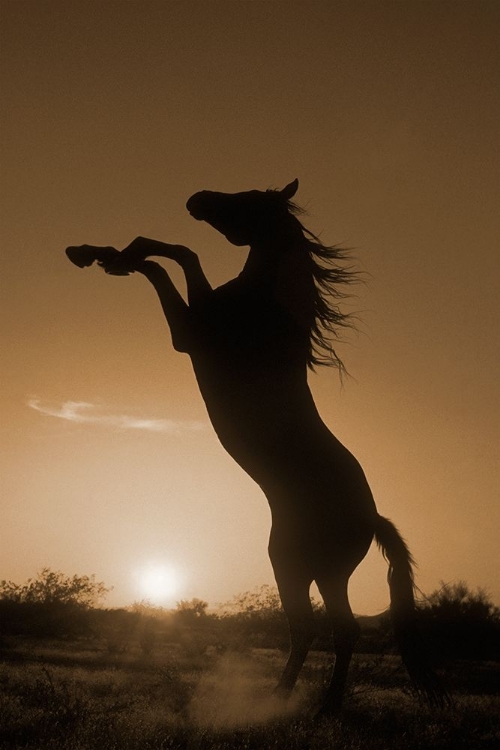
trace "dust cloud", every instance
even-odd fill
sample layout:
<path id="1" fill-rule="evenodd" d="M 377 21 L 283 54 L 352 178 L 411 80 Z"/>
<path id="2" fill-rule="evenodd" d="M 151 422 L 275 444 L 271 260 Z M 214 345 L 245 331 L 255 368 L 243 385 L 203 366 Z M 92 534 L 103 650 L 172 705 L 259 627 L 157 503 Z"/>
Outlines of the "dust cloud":
<path id="1" fill-rule="evenodd" d="M 266 723 L 271 720 L 296 712 L 298 704 L 302 701 L 301 691 L 297 690 L 287 702 L 272 694 L 275 681 L 270 675 L 266 664 L 259 663 L 235 653 L 222 656 L 213 670 L 202 677 L 195 690 L 190 706 L 190 719 L 201 728 L 228 729 Z"/>

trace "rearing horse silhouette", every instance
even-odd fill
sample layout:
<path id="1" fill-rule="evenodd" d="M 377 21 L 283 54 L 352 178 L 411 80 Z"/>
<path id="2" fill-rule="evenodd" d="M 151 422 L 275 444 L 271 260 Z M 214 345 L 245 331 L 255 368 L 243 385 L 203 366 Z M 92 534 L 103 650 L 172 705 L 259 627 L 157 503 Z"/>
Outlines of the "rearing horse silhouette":
<path id="1" fill-rule="evenodd" d="M 330 341 L 348 321 L 337 305 L 342 289 L 355 278 L 351 270 L 342 266 L 343 251 L 323 245 L 296 217 L 301 211 L 292 201 L 298 187 L 297 179 L 283 189 L 229 194 L 201 191 L 189 198 L 186 206 L 193 218 L 207 222 L 236 246 L 251 246 L 248 257 L 240 276 L 213 290 L 203 272 L 196 254 L 188 248 L 139 237 L 122 251 L 85 245 L 66 249 L 70 260 L 82 268 L 97 260 L 108 273 L 126 275 L 134 270 L 145 275 L 157 291 L 177 351 L 188 353 L 213 427 L 226 450 L 261 487 L 268 500 L 272 514 L 269 553 L 283 607 L 289 622 L 291 651 L 276 691 L 285 696 L 292 691 L 316 631 L 309 592 L 311 582 L 316 581 L 332 624 L 336 657 L 333 674 L 320 714 L 329 715 L 340 710 L 350 659 L 360 631 L 348 602 L 348 579 L 366 554 L 374 537 L 388 561 L 392 617 L 401 653 L 415 687 L 433 703 L 441 702 L 441 688 L 428 663 L 416 630 L 412 556 L 393 523 L 378 514 L 367 480 L 357 460 L 326 427 L 316 408 L 307 381 L 307 368 L 329 363 L 344 368 Z M 147 256 L 167 257 L 180 265 L 186 277 L 188 302 L 184 301 L 165 270 Z"/>

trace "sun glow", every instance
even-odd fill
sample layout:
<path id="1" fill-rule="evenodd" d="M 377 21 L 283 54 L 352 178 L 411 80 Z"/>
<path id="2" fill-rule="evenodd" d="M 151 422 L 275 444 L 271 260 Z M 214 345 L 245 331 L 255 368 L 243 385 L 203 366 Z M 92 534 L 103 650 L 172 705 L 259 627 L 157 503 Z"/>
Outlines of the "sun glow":
<path id="1" fill-rule="evenodd" d="M 172 603 L 180 587 L 180 581 L 178 572 L 173 566 L 164 564 L 151 564 L 139 570 L 137 574 L 137 587 L 142 599 L 145 599 L 156 605 L 166 605 Z"/>

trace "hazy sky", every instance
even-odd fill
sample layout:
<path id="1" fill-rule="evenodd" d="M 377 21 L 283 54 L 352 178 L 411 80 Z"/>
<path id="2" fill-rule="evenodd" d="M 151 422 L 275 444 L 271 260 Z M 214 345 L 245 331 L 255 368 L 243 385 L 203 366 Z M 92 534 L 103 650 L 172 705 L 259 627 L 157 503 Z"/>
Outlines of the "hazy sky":
<path id="1" fill-rule="evenodd" d="M 3 448 L 0 577 L 22 582 L 45 565 L 70 574 L 93 574 L 115 588 L 107 603 L 126 604 L 145 595 L 136 578 L 149 563 L 171 565 L 178 578 L 177 599 L 198 596 L 214 604 L 273 579 L 267 552 L 270 514 L 262 492 L 224 452 L 212 431 L 186 355 L 175 353 L 154 292 L 143 277 L 110 278 L 97 269 L 78 270 L 64 255 L 66 245 L 89 243 L 124 247 L 138 234 L 186 244 L 198 252 L 210 280 L 218 285 L 238 273 L 247 255 L 186 212 L 185 199 L 201 188 L 231 191 L 282 186 L 297 176 L 301 182 L 297 200 L 309 210 L 308 225 L 327 242 L 354 246 L 359 267 L 371 275 L 352 306 L 362 313 L 361 334 L 340 350 L 353 377 L 342 389 L 334 370 L 311 375 L 310 382 L 324 420 L 362 463 L 381 511 L 398 525 L 419 563 L 418 584 L 427 593 L 444 581 L 464 579 L 473 587 L 484 586 L 500 603 L 498 470 L 499 152 L 499 2 L 465 2 L 200 2 L 1 0 L 2 199 L 2 440 Z M 351 599 L 355 612 L 372 613 L 387 607 L 386 564 L 373 549 L 352 578 Z"/>

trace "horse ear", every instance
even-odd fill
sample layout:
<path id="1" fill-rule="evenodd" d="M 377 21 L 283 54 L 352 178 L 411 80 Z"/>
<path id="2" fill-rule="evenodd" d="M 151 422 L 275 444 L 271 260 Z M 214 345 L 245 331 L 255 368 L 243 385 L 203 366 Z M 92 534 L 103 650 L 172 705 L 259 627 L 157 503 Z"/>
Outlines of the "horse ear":
<path id="1" fill-rule="evenodd" d="M 280 192 L 281 196 L 287 201 L 291 199 L 296 193 L 298 189 L 299 183 L 297 178 L 291 182 L 283 188 Z"/>

